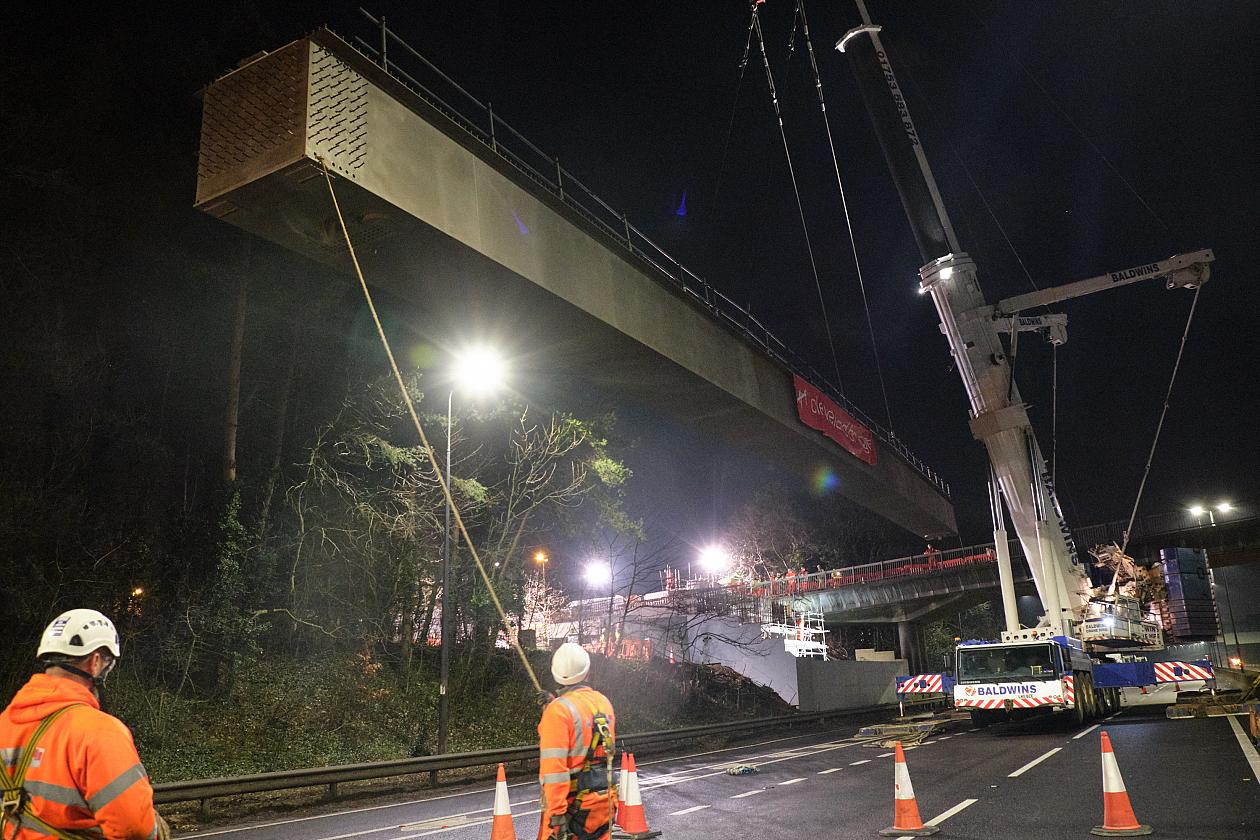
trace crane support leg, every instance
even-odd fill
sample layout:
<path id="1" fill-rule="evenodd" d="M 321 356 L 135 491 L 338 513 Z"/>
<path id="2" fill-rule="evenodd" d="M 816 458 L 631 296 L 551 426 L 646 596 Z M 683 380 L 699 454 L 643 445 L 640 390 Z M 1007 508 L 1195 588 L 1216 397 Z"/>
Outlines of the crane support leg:
<path id="1" fill-rule="evenodd" d="M 1015 597 L 1013 575 L 1007 532 L 1003 529 L 996 529 L 994 533 L 994 537 L 1001 594 L 1003 607 L 1005 630 L 1011 633 L 1017 632 L 1020 627 Z"/>

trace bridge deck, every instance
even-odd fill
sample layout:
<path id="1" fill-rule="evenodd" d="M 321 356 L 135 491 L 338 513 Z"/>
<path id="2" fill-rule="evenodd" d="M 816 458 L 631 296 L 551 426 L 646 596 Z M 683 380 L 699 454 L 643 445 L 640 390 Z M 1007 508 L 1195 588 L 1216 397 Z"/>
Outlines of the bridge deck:
<path id="1" fill-rule="evenodd" d="M 415 306 L 408 325 L 439 347 L 453 345 L 475 325 L 516 351 L 524 387 L 538 396 L 599 392 L 661 411 L 770 465 L 809 477 L 828 469 L 837 477 L 839 492 L 909 530 L 925 535 L 952 533 L 957 527 L 943 481 L 899 443 L 834 394 L 876 437 L 876 463 L 868 464 L 799 421 L 793 373 L 825 387 L 756 321 L 723 302 L 713 289 L 665 255 L 606 205 L 575 200 L 590 193 L 557 166 L 551 181 L 526 162 L 547 159 L 493 122 L 490 135 L 438 98 L 376 64 L 330 32 L 322 31 L 244 65 L 206 89 L 196 204 L 205 211 L 315 260 L 350 270 L 320 166 L 329 168 L 368 279 Z"/>

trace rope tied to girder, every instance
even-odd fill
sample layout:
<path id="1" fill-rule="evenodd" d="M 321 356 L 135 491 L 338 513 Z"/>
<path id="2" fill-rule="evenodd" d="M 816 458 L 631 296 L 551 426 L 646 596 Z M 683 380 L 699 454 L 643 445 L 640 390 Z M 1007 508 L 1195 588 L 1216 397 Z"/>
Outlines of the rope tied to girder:
<path id="1" fill-rule="evenodd" d="M 509 625 L 508 617 L 467 529 L 442 470 L 438 468 L 437 456 L 426 434 L 399 368 L 389 340 L 385 332 L 367 284 L 343 215 L 326 161 L 319 160 L 346 247 L 378 335 L 389 362 L 390 368 L 417 434 L 464 542 L 504 627 Z M 544 690 L 519 640 L 508 633 L 511 644 L 518 655 L 535 690 L 540 693 Z"/>

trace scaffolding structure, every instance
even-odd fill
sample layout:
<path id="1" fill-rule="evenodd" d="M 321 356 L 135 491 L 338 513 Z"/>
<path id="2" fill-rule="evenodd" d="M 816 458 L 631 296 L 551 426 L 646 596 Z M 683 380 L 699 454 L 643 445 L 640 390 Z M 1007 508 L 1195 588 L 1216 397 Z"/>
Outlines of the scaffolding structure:
<path id="1" fill-rule="evenodd" d="M 823 614 L 819 612 L 806 611 L 786 614 L 783 622 L 774 622 L 762 624 L 763 638 L 782 637 L 786 651 L 797 658 L 814 658 L 826 661 L 829 657 L 826 639 L 828 632 L 825 628 Z"/>

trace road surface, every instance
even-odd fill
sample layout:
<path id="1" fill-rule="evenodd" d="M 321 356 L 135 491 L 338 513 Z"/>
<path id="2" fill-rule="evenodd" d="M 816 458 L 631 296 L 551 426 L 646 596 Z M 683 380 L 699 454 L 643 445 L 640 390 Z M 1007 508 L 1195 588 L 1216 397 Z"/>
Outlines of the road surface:
<path id="1" fill-rule="evenodd" d="M 1099 725 L 1069 731 L 1040 722 L 975 730 L 963 721 L 906 753 L 921 816 L 942 826 L 939 837 L 984 840 L 1085 838 L 1102 817 L 1099 727 L 1108 731 L 1138 819 L 1154 827 L 1156 837 L 1190 840 L 1252 840 L 1260 836 L 1260 759 L 1242 734 L 1245 719 L 1236 717 L 1170 721 L 1161 707 L 1127 710 Z M 640 763 L 639 770 L 648 825 L 670 838 L 755 838 L 762 840 L 873 838 L 893 820 L 893 759 L 890 751 L 851 741 L 852 727 L 807 735 L 769 737 L 752 744 Z M 480 784 L 471 789 L 408 802 L 343 809 L 331 813 L 222 828 L 184 836 L 230 840 L 398 840 L 438 836 L 450 840 L 487 839 L 493 788 Z M 524 840 L 537 833 L 536 784 L 531 780 L 508 780 L 517 833 Z M 724 769 L 735 762 L 758 765 L 756 775 L 727 776 Z"/>

